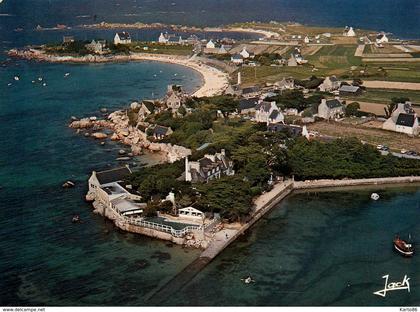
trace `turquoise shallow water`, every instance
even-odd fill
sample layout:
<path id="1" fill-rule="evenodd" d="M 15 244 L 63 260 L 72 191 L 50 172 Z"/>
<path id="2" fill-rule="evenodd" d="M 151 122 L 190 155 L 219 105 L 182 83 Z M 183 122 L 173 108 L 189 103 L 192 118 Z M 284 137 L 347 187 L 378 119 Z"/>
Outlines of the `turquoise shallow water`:
<path id="1" fill-rule="evenodd" d="M 103 146 L 76 133 L 67 127 L 70 116 L 100 116 L 99 109 L 104 106 L 111 110 L 123 107 L 132 100 L 155 96 L 162 96 L 168 83 L 184 84 L 189 91 L 200 84 L 200 74 L 183 67 L 157 63 L 110 64 L 100 65 L 65 65 L 18 62 L 14 65 L 0 68 L 0 134 L 0 203 L 0 247 L 2 260 L 0 264 L 0 305 L 91 305 L 96 304 L 117 305 L 141 303 L 145 294 L 179 271 L 197 255 L 197 250 L 184 250 L 177 246 L 168 246 L 159 241 L 116 231 L 112 224 L 91 213 L 91 206 L 83 201 L 88 176 L 92 169 L 103 169 L 119 165 L 115 160 L 120 145 L 109 142 Z M 64 190 L 60 185 L 69 178 L 76 182 L 76 188 Z M 84 223 L 75 225 L 70 222 L 74 213 L 80 214 Z M 139 162 L 153 162 L 156 156 L 147 155 L 140 157 Z M 48 86 L 30 82 L 41 76 Z M 20 76 L 20 81 L 14 81 L 14 75 Z M 64 78 L 66 72 L 71 74 Z"/>
<path id="2" fill-rule="evenodd" d="M 379 306 L 388 305 L 407 306 L 420 304 L 420 263 L 418 255 L 410 259 L 404 258 L 392 250 L 392 239 L 397 232 L 406 237 L 410 233 L 418 248 L 420 233 L 419 219 L 420 213 L 420 192 L 418 187 L 403 186 L 396 188 L 324 192 L 293 195 L 287 198 L 248 233 L 228 248 L 180 292 L 180 295 L 168 299 L 165 304 L 176 305 L 261 306 Z M 405 274 L 410 277 L 411 293 L 401 290 L 388 293 L 385 298 L 372 294 L 384 287 L 382 275 L 390 274 L 389 282 L 402 281 Z M 382 196 L 378 202 L 370 200 L 370 195 L 374 190 Z M 240 281 L 250 274 L 256 282 L 248 285 Z"/>

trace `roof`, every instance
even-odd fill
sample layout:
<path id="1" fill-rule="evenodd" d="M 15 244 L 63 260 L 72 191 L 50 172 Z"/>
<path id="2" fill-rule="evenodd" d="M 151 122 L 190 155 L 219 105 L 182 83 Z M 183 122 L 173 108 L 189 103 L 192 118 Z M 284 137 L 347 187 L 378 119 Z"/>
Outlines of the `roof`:
<path id="1" fill-rule="evenodd" d="M 232 56 L 232 59 L 243 59 L 242 55 L 238 54 L 236 54 Z"/>
<path id="2" fill-rule="evenodd" d="M 258 98 L 252 98 L 248 99 L 241 99 L 239 102 L 239 110 L 251 109 L 256 107 L 258 103 Z"/>
<path id="3" fill-rule="evenodd" d="M 121 41 L 122 40 L 127 40 L 131 39 L 130 34 L 127 32 L 118 32 L 117 34 Z"/>
<path id="4" fill-rule="evenodd" d="M 356 92 L 361 88 L 357 86 L 344 85 L 340 87 L 339 91 L 345 92 L 349 92 L 354 93 Z"/>
<path id="5" fill-rule="evenodd" d="M 330 76 L 329 79 L 331 82 L 337 82 L 338 80 L 336 76 Z"/>
<path id="6" fill-rule="evenodd" d="M 256 109 L 261 110 L 261 107 L 265 112 L 269 112 L 272 105 L 272 103 L 271 102 L 263 101 L 257 105 L 256 108 Z"/>
<path id="7" fill-rule="evenodd" d="M 277 110 L 273 110 L 269 117 L 271 119 L 276 119 L 278 117 L 279 113 L 279 111 Z"/>
<path id="8" fill-rule="evenodd" d="M 260 91 L 260 88 L 258 86 L 255 86 L 251 87 L 243 88 L 242 91 L 243 94 L 252 93 Z"/>
<path id="9" fill-rule="evenodd" d="M 144 100 L 143 99 L 142 104 L 145 105 L 148 110 L 152 113 L 154 112 L 156 105 L 155 107 L 154 101 L 150 100 Z"/>
<path id="10" fill-rule="evenodd" d="M 197 148 L 197 151 L 203 150 L 208 147 L 211 143 L 205 143 L 201 145 L 201 146 Z"/>
<path id="11" fill-rule="evenodd" d="M 169 37 L 168 41 L 171 42 L 179 42 L 180 38 L 178 37 L 172 36 L 174 37 Z"/>
<path id="12" fill-rule="evenodd" d="M 289 132 L 292 136 L 298 136 L 302 135 L 302 127 L 293 125 L 281 124 L 269 124 L 267 128 L 268 128 L 268 131 L 273 132 L 278 132 L 285 131 Z"/>
<path id="13" fill-rule="evenodd" d="M 123 181 L 125 177 L 131 173 L 131 170 L 127 167 L 119 167 L 121 168 L 117 168 L 109 170 L 98 172 L 97 171 L 96 176 L 98 180 L 101 185 L 106 184 L 113 182 Z"/>
<path id="14" fill-rule="evenodd" d="M 327 100 L 326 103 L 327 107 L 331 108 L 329 109 L 340 107 L 342 106 L 342 104 L 339 100 L 335 99 L 331 100 Z"/>
<path id="15" fill-rule="evenodd" d="M 415 120 L 415 116 L 414 114 L 410 114 L 400 113 L 397 120 L 396 125 L 411 127 L 413 127 Z"/>
<path id="16" fill-rule="evenodd" d="M 153 133 L 156 135 L 166 135 L 169 129 L 168 127 L 160 126 L 159 125 L 155 127 Z"/>

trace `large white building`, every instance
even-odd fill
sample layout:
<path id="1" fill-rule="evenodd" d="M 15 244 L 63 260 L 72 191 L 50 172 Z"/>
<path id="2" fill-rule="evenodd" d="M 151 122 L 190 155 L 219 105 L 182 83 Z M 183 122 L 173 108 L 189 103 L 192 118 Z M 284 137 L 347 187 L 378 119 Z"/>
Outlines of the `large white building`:
<path id="1" fill-rule="evenodd" d="M 345 112 L 345 107 L 338 98 L 330 100 L 322 99 L 321 102 L 318 107 L 318 117 L 320 117 L 326 119 L 333 119 L 342 116 Z"/>
<path id="2" fill-rule="evenodd" d="M 131 42 L 131 37 L 129 33 L 124 31 L 125 32 L 120 32 L 115 34 L 114 39 L 114 43 L 115 45 L 122 44 L 130 44 Z"/>

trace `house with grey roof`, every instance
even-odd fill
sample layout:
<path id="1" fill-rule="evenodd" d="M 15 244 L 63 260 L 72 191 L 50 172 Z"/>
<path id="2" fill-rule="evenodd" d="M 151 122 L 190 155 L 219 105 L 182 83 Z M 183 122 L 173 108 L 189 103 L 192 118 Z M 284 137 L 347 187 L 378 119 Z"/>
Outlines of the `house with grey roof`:
<path id="1" fill-rule="evenodd" d="M 265 101 L 261 101 L 256 107 L 255 115 L 254 120 L 257 122 L 263 122 L 268 124 L 271 123 L 279 123 L 284 122 L 284 116 L 277 106 L 275 101 L 269 102 Z"/>
<path id="2" fill-rule="evenodd" d="M 259 102 L 259 99 L 256 97 L 252 98 L 248 98 L 246 99 L 244 98 L 239 100 L 239 105 L 238 109 L 240 114 L 243 115 L 254 115 L 256 110 L 256 108 Z"/>
<path id="3" fill-rule="evenodd" d="M 419 121 L 417 115 L 413 109 L 411 102 L 406 102 L 404 103 L 398 103 L 396 108 L 389 118 L 386 120 L 382 126 L 383 129 L 397 132 L 404 133 L 411 135 L 419 135 Z"/>
<path id="4" fill-rule="evenodd" d="M 318 86 L 319 91 L 324 92 L 330 92 L 336 90 L 338 90 L 340 87 L 341 81 L 338 80 L 336 76 L 329 76 L 325 78 L 322 84 Z"/>
<path id="5" fill-rule="evenodd" d="M 335 99 L 327 100 L 322 98 L 321 102 L 318 107 L 318 117 L 326 119 L 332 119 L 337 118 L 343 116 L 345 112 L 345 108 L 341 101 L 337 98 Z"/>
<path id="6" fill-rule="evenodd" d="M 160 140 L 173 133 L 173 130 L 169 127 L 162 126 L 158 125 L 156 125 L 153 129 L 153 135 L 154 139 L 159 140 Z"/>
<path id="7" fill-rule="evenodd" d="M 341 96 L 357 96 L 362 94 L 362 90 L 359 86 L 343 85 L 338 89 L 340 97 Z"/>
<path id="8" fill-rule="evenodd" d="M 130 44 L 131 42 L 131 37 L 129 33 L 124 31 L 125 32 L 119 32 L 115 34 L 114 39 L 114 43 L 115 45 L 122 44 Z"/>
<path id="9" fill-rule="evenodd" d="M 225 175 L 230 176 L 235 174 L 235 171 L 233 169 L 233 162 L 226 156 L 224 148 L 220 153 L 216 153 L 213 155 L 207 154 L 202 158 L 197 161 L 189 161 L 187 156 L 185 159 L 185 171 L 179 179 L 193 183 L 202 182 L 208 182 L 214 179 L 218 179 Z"/>
<path id="10" fill-rule="evenodd" d="M 143 100 L 141 103 L 138 113 L 138 116 L 140 120 L 143 120 L 148 116 L 158 111 L 158 107 L 156 105 L 154 100 Z"/>
<path id="11" fill-rule="evenodd" d="M 243 64 L 244 60 L 243 56 L 239 54 L 236 54 L 231 56 L 231 62 L 237 65 Z"/>

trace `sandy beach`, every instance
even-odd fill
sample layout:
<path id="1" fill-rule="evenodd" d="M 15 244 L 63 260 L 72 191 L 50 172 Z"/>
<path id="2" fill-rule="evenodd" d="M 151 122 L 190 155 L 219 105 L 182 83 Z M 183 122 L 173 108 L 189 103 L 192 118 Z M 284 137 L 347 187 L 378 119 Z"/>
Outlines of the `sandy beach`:
<path id="1" fill-rule="evenodd" d="M 63 56 L 47 54 L 40 50 L 35 49 L 21 50 L 12 49 L 8 52 L 9 56 L 32 60 L 56 63 L 97 63 L 118 62 L 141 61 L 153 61 L 181 65 L 193 69 L 201 74 L 203 81 L 202 86 L 191 95 L 198 97 L 221 95 L 228 86 L 229 82 L 228 78 L 228 74 L 218 69 L 203 63 L 199 60 L 193 57 L 189 58 L 188 57 L 162 54 L 138 53 L 132 53 L 128 55 L 98 56 L 99 55 L 75 56 Z"/>

